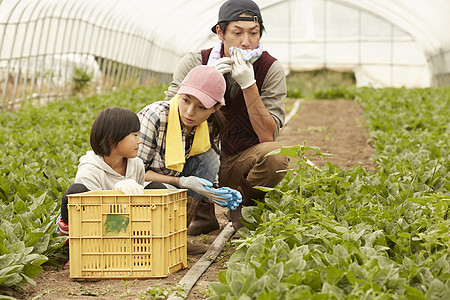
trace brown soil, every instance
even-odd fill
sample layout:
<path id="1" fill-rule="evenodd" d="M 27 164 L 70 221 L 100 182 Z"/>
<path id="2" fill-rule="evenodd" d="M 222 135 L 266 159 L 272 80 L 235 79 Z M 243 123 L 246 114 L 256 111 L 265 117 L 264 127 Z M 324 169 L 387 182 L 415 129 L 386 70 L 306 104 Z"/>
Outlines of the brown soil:
<path id="1" fill-rule="evenodd" d="M 369 137 L 364 122 L 363 110 L 359 104 L 353 101 L 345 100 L 312 100 L 302 102 L 299 110 L 280 134 L 278 141 L 287 146 L 301 144 L 306 140 L 306 146 L 318 146 L 323 153 L 329 153 L 334 154 L 328 160 L 346 170 L 359 164 L 369 171 L 375 169 L 375 165 L 369 159 L 375 150 L 368 144 Z M 34 279 L 37 283 L 36 287 L 28 286 L 25 290 L 11 291 L 11 295 L 19 299 L 94 299 L 137 299 L 140 292 L 146 291 L 148 287 L 159 287 L 160 291 L 175 286 L 192 266 L 200 259 L 201 255 L 188 256 L 188 268 L 169 275 L 167 278 L 143 280 L 107 280 L 78 282 L 69 278 L 69 269 L 60 269 L 49 267 Z M 222 252 L 203 275 L 191 291 L 187 299 L 204 299 L 212 295 L 207 286 L 207 282 L 218 281 L 218 272 L 225 269 L 225 263 L 233 250 L 231 243 L 227 243 Z M 209 234 L 193 238 L 194 242 L 211 244 L 221 231 L 218 230 Z M 217 208 L 216 213 L 222 229 L 227 223 L 225 209 Z M 292 109 L 294 100 L 286 99 L 286 110 Z M 314 161 L 319 166 L 323 165 L 323 161 Z"/>
<path id="2" fill-rule="evenodd" d="M 368 171 L 373 171 L 376 165 L 369 160 L 374 151 L 373 147 L 369 143 L 369 136 L 365 127 L 365 121 L 362 108 L 357 102 L 349 100 L 315 100 L 313 101 L 302 101 L 298 112 L 281 132 L 277 140 L 284 146 L 302 144 L 306 140 L 306 146 L 312 146 L 319 147 L 322 153 L 333 154 L 326 159 L 333 164 L 339 166 L 343 169 L 349 169 L 357 165 L 364 167 Z M 312 161 L 318 165 L 323 165 L 326 161 L 319 161 L 313 158 Z M 287 103 L 287 107 L 292 106 Z"/>

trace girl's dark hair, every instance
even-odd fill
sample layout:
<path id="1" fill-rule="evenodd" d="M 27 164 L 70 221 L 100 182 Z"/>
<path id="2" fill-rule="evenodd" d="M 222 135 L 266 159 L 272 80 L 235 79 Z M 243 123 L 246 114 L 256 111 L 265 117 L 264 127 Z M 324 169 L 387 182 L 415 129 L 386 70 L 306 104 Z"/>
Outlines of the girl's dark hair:
<path id="1" fill-rule="evenodd" d="M 230 22 L 233 22 L 231 21 L 222 21 L 224 22 L 219 22 L 218 24 L 220 28 L 224 35 L 226 33 L 226 29 Z M 259 21 L 260 29 L 260 37 L 262 37 L 262 35 L 265 30 L 264 26 L 261 21 L 260 23 Z M 250 17 L 256 16 L 256 14 L 252 12 L 244 12 L 240 14 L 246 16 L 252 16 Z"/>
<path id="2" fill-rule="evenodd" d="M 213 113 L 207 120 L 209 124 L 211 124 L 212 129 L 210 135 L 210 140 L 211 146 L 214 150 L 216 153 L 220 155 L 221 153 L 219 146 L 219 140 L 220 142 L 222 136 L 226 129 L 227 125 L 227 121 L 223 113 L 219 108 L 218 110 Z M 220 103 L 218 103 L 214 106 L 220 105 Z"/>
<path id="3" fill-rule="evenodd" d="M 140 121 L 135 113 L 128 109 L 120 107 L 112 107 L 104 110 L 98 114 L 91 128 L 90 141 L 91 146 L 95 154 L 102 156 L 107 156 L 111 154 L 111 150 L 123 139 L 132 132 L 138 132 L 140 129 Z"/>

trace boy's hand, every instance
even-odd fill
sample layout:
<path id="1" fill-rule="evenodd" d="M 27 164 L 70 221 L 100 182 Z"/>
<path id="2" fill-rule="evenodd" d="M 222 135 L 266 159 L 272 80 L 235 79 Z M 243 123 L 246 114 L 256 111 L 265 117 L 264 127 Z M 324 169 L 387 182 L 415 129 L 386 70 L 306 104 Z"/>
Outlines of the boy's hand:
<path id="1" fill-rule="evenodd" d="M 114 189 L 117 190 L 121 191 L 125 194 L 129 195 L 134 194 L 143 194 L 143 186 L 139 185 L 135 180 L 131 179 L 126 179 L 116 183 Z"/>

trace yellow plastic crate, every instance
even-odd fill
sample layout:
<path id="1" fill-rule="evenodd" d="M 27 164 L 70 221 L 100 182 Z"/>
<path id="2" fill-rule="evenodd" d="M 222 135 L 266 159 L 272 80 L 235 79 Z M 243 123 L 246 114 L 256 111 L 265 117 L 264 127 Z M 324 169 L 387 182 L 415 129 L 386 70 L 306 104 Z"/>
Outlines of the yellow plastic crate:
<path id="1" fill-rule="evenodd" d="M 68 195 L 70 277 L 78 280 L 123 278 L 144 278 L 165 277 L 187 266 L 187 241 L 186 214 L 187 190 L 144 190 L 144 195 L 126 195 L 118 191 L 99 191 Z"/>

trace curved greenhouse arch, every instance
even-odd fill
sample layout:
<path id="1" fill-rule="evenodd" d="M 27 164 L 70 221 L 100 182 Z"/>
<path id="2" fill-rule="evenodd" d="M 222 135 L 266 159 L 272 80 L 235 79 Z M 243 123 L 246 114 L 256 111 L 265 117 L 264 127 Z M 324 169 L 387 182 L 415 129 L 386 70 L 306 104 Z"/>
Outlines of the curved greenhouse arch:
<path id="1" fill-rule="evenodd" d="M 186 52 L 212 47 L 218 42 L 218 37 L 209 30 L 217 21 L 218 11 L 224 0 L 183 0 L 165 1 L 119 0 L 112 2 L 105 0 L 5 0 L 0 2 L 0 106 L 5 107 L 30 98 L 44 99 L 64 97 L 75 92 L 76 71 L 91 81 L 94 92 L 119 87 L 165 82 L 169 82 L 178 62 Z M 358 86 L 389 87 L 418 87 L 450 85 L 450 36 L 447 32 L 450 27 L 450 2 L 443 0 L 413 0 L 409 1 L 393 0 L 256 0 L 261 9 L 266 30 L 262 39 L 263 46 L 285 66 L 286 72 L 325 69 L 354 71 Z"/>

